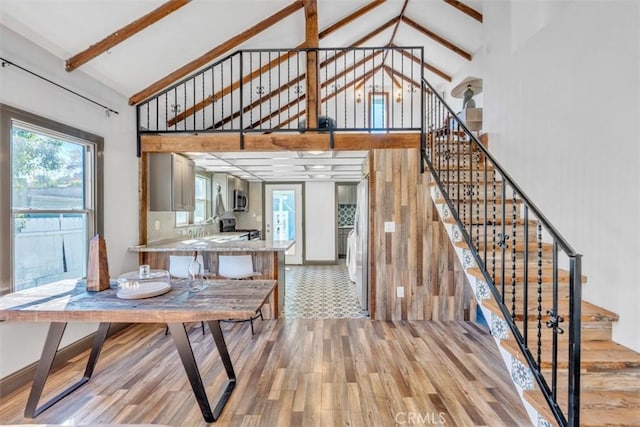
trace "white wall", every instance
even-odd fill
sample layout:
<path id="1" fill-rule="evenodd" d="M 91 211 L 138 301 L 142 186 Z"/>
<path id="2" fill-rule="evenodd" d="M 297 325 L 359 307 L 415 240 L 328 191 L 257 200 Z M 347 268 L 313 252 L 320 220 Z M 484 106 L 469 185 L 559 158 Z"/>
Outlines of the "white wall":
<path id="1" fill-rule="evenodd" d="M 336 194 L 334 182 L 305 182 L 305 257 L 306 261 L 316 262 L 321 261 L 333 262 L 336 258 Z"/>
<path id="2" fill-rule="evenodd" d="M 109 269 L 112 276 L 131 269 L 137 264 L 137 257 L 127 251 L 128 247 L 137 243 L 138 202 L 137 198 L 138 168 L 136 153 L 135 110 L 127 104 L 127 99 L 85 75 L 80 69 L 67 74 L 62 60 L 53 56 L 19 36 L 4 26 L 0 26 L 0 55 L 4 58 L 84 95 L 119 112 L 108 117 L 103 109 L 61 89 L 11 66 L 0 68 L 0 102 L 104 137 L 104 203 L 105 207 L 104 236 L 107 244 Z M 47 324 L 20 324 L 4 322 L 0 324 L 0 379 L 5 376 L 39 359 L 47 328 Z M 68 327 L 62 345 L 70 343 L 95 330 L 96 324 L 75 324 Z"/>
<path id="3" fill-rule="evenodd" d="M 583 255 L 583 271 L 589 278 L 582 291 L 585 299 L 619 314 L 620 320 L 614 328 L 614 340 L 640 351 L 640 331 L 640 230 L 638 218 L 640 208 L 640 3 L 633 1 L 566 1 L 561 2 L 500 1 L 484 3 L 484 99 L 484 131 L 489 134 L 490 147 L 502 164 L 576 250 Z"/>

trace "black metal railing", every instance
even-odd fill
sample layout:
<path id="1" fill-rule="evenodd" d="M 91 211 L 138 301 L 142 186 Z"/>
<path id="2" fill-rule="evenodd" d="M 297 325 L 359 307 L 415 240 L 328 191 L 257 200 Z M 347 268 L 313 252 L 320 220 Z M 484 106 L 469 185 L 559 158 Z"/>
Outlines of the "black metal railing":
<path id="1" fill-rule="evenodd" d="M 475 276 L 486 283 L 495 301 L 495 309 L 505 318 L 522 358 L 529 367 L 559 425 L 579 425 L 581 310 L 581 258 L 551 224 L 523 191 L 497 162 L 459 116 L 449 107 L 425 79 L 424 84 L 429 90 L 426 96 L 426 141 L 423 157 L 476 263 Z M 560 384 L 559 373 L 566 373 L 566 384 Z"/>
<path id="2" fill-rule="evenodd" d="M 138 133 L 205 132 L 259 132 L 317 130 L 366 131 L 422 131 L 424 122 L 422 89 L 423 67 L 423 47 L 382 47 L 375 48 L 266 49 L 238 51 L 180 81 L 137 106 Z M 308 127 L 307 98 L 309 85 L 314 85 L 317 101 L 316 128 Z M 308 64 L 316 64 L 315 73 L 308 73 Z M 384 108 L 369 108 L 375 103 L 384 104 Z"/>

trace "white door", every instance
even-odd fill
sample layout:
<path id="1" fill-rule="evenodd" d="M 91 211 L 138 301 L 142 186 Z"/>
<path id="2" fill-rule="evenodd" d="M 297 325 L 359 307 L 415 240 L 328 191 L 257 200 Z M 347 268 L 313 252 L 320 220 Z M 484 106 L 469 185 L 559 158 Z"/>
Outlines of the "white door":
<path id="1" fill-rule="evenodd" d="M 265 240 L 275 241 L 280 240 L 294 240 L 295 242 L 291 248 L 285 252 L 285 264 L 302 264 L 303 260 L 303 256 L 302 252 L 304 247 L 302 227 L 302 184 L 265 184 L 265 227 L 266 231 Z"/>

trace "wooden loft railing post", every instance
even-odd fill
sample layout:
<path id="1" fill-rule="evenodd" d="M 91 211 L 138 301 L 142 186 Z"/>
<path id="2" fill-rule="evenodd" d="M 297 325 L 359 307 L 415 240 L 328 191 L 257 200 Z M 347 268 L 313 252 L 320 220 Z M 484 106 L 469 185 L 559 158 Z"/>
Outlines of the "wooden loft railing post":
<path id="1" fill-rule="evenodd" d="M 318 67 L 318 56 L 319 38 L 317 8 L 317 0 L 304 0 L 306 39 L 306 46 L 311 50 L 307 50 L 307 83 L 306 87 L 307 101 L 307 128 L 317 128 L 318 99 L 317 95 L 318 81 L 317 75 Z"/>

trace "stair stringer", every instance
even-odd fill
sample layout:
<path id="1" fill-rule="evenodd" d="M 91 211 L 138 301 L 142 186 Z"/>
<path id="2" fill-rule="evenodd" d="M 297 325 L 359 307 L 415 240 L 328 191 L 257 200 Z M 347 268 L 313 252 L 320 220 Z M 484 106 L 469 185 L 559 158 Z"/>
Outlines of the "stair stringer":
<path id="1" fill-rule="evenodd" d="M 437 209 L 441 221 L 445 227 L 447 234 L 466 275 L 467 281 L 471 287 L 479 308 L 487 321 L 491 334 L 495 340 L 506 368 L 533 425 L 537 427 L 552 427 L 553 425 L 526 400 L 523 393 L 526 390 L 535 390 L 535 380 L 531 369 L 506 350 L 501 344 L 502 340 L 510 338 L 511 334 L 508 324 L 503 317 L 486 308 L 483 302 L 492 297 L 488 284 L 484 281 L 468 273 L 468 268 L 477 267 L 474 257 L 469 249 L 457 247 L 455 243 L 463 241 L 462 234 L 457 224 L 450 224 L 445 220 L 454 217 L 446 203 L 442 203 L 442 196 L 437 185 L 433 182 L 430 193 L 432 199 Z"/>

